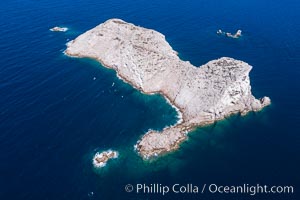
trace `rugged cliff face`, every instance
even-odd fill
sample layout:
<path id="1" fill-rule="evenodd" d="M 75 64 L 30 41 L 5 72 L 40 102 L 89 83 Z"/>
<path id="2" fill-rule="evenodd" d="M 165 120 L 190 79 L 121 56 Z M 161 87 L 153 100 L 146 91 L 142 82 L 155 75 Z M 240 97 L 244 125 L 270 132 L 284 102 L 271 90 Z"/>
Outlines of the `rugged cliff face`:
<path id="1" fill-rule="evenodd" d="M 225 57 L 211 61 L 204 65 L 199 67 L 194 66 L 188 62 L 180 60 L 177 54 L 168 43 L 162 34 L 153 30 L 140 27 L 123 21 L 119 19 L 111 19 L 88 31 L 69 43 L 65 52 L 67 55 L 79 57 L 88 57 L 96 59 L 105 66 L 116 70 L 119 76 L 134 87 L 145 93 L 160 93 L 173 105 L 177 108 L 182 120 L 172 127 L 165 128 L 162 132 L 150 131 L 143 136 L 136 146 L 139 153 L 145 158 L 164 153 L 178 148 L 179 143 L 185 139 L 187 134 L 193 127 L 211 123 L 221 119 L 234 113 L 240 113 L 245 114 L 250 111 L 258 111 L 270 104 L 270 100 L 267 96 L 261 99 L 256 99 L 251 92 L 249 73 L 252 67 L 245 62 Z"/>

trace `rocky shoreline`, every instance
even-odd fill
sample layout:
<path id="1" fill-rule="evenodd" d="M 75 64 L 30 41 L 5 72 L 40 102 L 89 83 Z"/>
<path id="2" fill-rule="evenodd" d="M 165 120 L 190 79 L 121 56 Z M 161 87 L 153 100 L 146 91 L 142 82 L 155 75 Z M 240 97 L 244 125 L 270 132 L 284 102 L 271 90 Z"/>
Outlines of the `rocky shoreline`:
<path id="1" fill-rule="evenodd" d="M 252 67 L 245 62 L 226 57 L 211 61 L 206 64 L 199 67 L 195 67 L 189 62 L 180 60 L 177 54 L 168 43 L 162 34 L 153 30 L 140 27 L 119 19 L 111 19 L 86 32 L 67 44 L 66 54 L 70 56 L 81 57 L 88 57 L 98 60 L 104 66 L 116 70 L 118 76 L 123 80 L 143 92 L 148 94 L 159 93 L 165 97 L 169 103 L 175 107 L 182 118 L 178 123 L 170 127 L 167 127 L 161 132 L 150 130 L 137 143 L 136 148 L 140 155 L 145 159 L 175 150 L 179 147 L 179 144 L 187 138 L 187 133 L 198 126 L 209 124 L 222 119 L 232 114 L 239 113 L 243 115 L 251 111 L 258 111 L 271 103 L 269 97 L 264 97 L 260 99 L 256 99 L 251 92 L 249 73 Z"/>

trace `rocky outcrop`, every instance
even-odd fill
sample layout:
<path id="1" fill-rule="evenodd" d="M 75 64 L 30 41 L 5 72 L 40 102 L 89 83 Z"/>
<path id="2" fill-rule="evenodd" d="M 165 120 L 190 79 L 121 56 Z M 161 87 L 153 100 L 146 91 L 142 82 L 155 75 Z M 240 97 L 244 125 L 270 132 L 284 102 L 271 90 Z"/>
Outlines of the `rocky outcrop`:
<path id="1" fill-rule="evenodd" d="M 172 49 L 162 34 L 153 30 L 140 27 L 119 19 L 111 19 L 88 31 L 67 44 L 66 54 L 71 56 L 82 57 L 87 57 L 96 59 L 105 66 L 116 70 L 119 77 L 144 93 L 161 93 L 171 104 L 177 108 L 182 120 L 174 126 L 166 128 L 161 132 L 151 130 L 145 134 L 136 146 L 139 153 L 145 158 L 161 154 L 178 148 L 178 146 L 186 137 L 187 132 L 196 126 L 212 123 L 225 117 L 235 113 L 245 114 L 250 111 L 258 111 L 270 104 L 270 100 L 267 96 L 260 99 L 256 99 L 251 92 L 249 73 L 252 67 L 245 62 L 226 57 L 211 61 L 206 64 L 199 67 L 195 67 L 189 62 L 183 61 L 177 56 L 177 52 Z"/>
<path id="2" fill-rule="evenodd" d="M 102 153 L 97 152 L 93 158 L 93 163 L 95 167 L 102 167 L 106 166 L 107 162 L 111 159 L 117 158 L 118 156 L 118 152 L 116 151 L 109 150 L 105 151 L 101 152 Z"/>
<path id="3" fill-rule="evenodd" d="M 217 32 L 217 34 L 226 36 L 232 38 L 237 39 L 241 37 L 242 35 L 242 31 L 240 30 L 236 30 L 238 31 L 234 34 L 227 32 L 223 32 L 223 31 L 219 29 Z"/>
<path id="4" fill-rule="evenodd" d="M 56 26 L 48 30 L 55 32 L 64 32 L 68 31 L 68 28 L 64 27 L 60 27 Z"/>

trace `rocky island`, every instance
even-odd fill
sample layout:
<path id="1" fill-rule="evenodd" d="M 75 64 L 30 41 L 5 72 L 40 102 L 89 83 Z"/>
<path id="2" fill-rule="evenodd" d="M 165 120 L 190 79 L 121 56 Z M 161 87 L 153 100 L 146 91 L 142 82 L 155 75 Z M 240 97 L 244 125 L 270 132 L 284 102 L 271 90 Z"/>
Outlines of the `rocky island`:
<path id="1" fill-rule="evenodd" d="M 106 163 L 111 159 L 117 158 L 118 156 L 118 152 L 116 151 L 110 150 L 106 150 L 108 151 L 104 151 L 100 153 L 98 151 L 93 158 L 93 163 L 95 167 L 102 167 L 106 166 Z"/>
<path id="2" fill-rule="evenodd" d="M 260 99 L 256 99 L 251 92 L 249 73 L 252 68 L 250 65 L 242 61 L 231 58 L 225 57 L 213 60 L 199 67 L 193 66 L 190 62 L 181 60 L 166 40 L 164 35 L 154 30 L 148 29 L 131 24 L 119 19 L 111 19 L 86 32 L 67 44 L 66 54 L 70 56 L 92 58 L 97 60 L 104 66 L 116 70 L 118 76 L 124 81 L 129 83 L 134 87 L 147 94 L 159 93 L 165 97 L 170 104 L 177 108 L 180 119 L 177 124 L 166 128 L 160 132 L 152 130 L 148 131 L 136 144 L 136 148 L 138 152 L 143 158 L 147 158 L 158 155 L 177 149 L 180 143 L 187 138 L 187 133 L 196 127 L 215 122 L 235 113 L 240 113 L 243 115 L 251 111 L 258 111 L 272 102 L 267 96 Z"/>
<path id="3" fill-rule="evenodd" d="M 48 30 L 55 32 L 64 32 L 68 31 L 68 28 L 66 27 L 60 27 L 56 26 Z"/>
<path id="4" fill-rule="evenodd" d="M 227 32 L 223 32 L 220 28 L 217 32 L 217 34 L 222 35 L 224 35 L 231 38 L 237 39 L 241 37 L 242 35 L 242 31 L 240 30 L 236 30 L 238 31 L 234 34 Z"/>

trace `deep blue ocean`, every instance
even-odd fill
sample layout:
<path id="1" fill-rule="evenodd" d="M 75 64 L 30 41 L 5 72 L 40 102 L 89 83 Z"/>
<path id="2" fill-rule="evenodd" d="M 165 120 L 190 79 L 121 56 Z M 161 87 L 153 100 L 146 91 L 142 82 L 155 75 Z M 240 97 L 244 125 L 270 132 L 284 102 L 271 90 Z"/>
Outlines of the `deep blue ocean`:
<path id="1" fill-rule="evenodd" d="M 184 199 L 217 200 L 271 199 L 296 200 L 300 199 L 300 18 L 300 0 L 253 0 L 249 1 L 223 0 L 191 0 L 187 1 L 169 0 L 84 0 L 13 0 L 7 1 L 1 0 L 0 6 L 0 199 L 57 200 L 95 199 L 100 200 L 123 199 Z M 64 56 L 65 43 L 110 18 L 120 18 L 126 21 L 161 32 L 183 60 L 189 60 L 193 64 L 199 66 L 209 61 L 223 56 L 227 56 L 242 60 L 253 66 L 250 76 L 253 94 L 257 97 L 270 96 L 272 105 L 257 113 L 251 113 L 243 117 L 236 115 L 206 127 L 199 128 L 188 135 L 189 139 L 181 145 L 179 150 L 152 161 L 143 161 L 136 153 L 133 147 L 137 140 L 149 129 L 160 130 L 177 122 L 176 111 L 159 95 L 146 96 L 117 78 L 114 71 L 105 68 L 93 60 L 72 58 Z M 199 194 L 139 194 L 135 192 L 127 193 L 123 188 L 128 184 L 145 184 L 151 185 L 156 183 L 171 186 L 177 183 L 184 185 L 189 183 L 200 186 L 204 184 L 232 185 L 255 184 L 274 186 L 294 186 L 294 194 L 259 194 L 252 196 L 248 194 L 212 194 L 207 191 Z M 111 161 L 105 168 L 97 169 L 92 166 L 92 157 L 97 151 L 112 149 L 119 151 L 119 158 Z M 239 40 L 216 35 L 218 28 L 232 33 L 241 28 L 243 35 Z M 52 32 L 48 29 L 55 26 L 65 26 L 69 28 L 68 32 Z"/>

